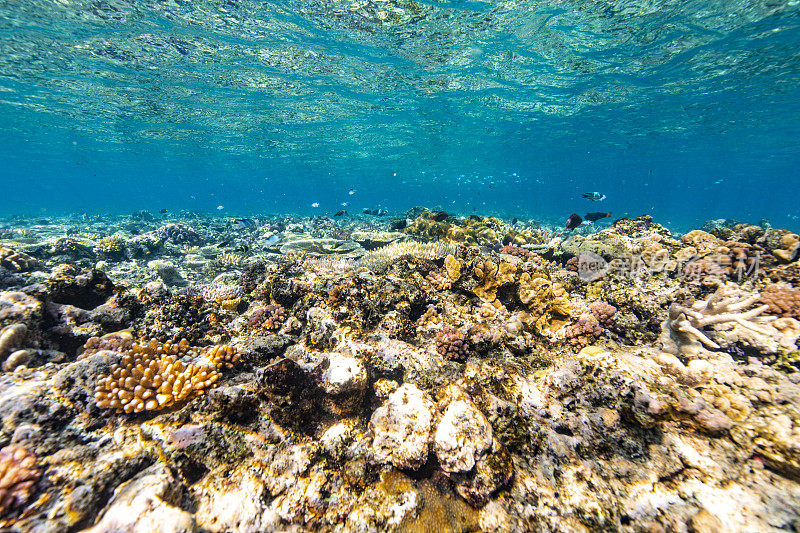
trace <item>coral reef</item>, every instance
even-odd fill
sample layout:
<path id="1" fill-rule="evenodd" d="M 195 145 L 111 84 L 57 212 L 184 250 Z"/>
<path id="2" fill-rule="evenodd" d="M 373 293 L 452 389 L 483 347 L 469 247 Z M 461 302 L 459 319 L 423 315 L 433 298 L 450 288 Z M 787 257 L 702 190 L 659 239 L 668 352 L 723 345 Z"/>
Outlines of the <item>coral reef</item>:
<path id="1" fill-rule="evenodd" d="M 243 226 L 234 219 L 192 213 L 0 220 L 3 243 L 0 302 L 0 434 L 6 447 L 0 451 L 0 529 L 12 531 L 430 531 L 770 531 L 796 528 L 800 495 L 800 322 L 796 303 L 799 280 L 795 232 L 723 219 L 678 237 L 646 216 L 578 228 L 567 237 L 563 228 L 531 221 L 455 216 L 416 207 L 403 218 L 359 213 L 333 217 L 266 216 Z"/>

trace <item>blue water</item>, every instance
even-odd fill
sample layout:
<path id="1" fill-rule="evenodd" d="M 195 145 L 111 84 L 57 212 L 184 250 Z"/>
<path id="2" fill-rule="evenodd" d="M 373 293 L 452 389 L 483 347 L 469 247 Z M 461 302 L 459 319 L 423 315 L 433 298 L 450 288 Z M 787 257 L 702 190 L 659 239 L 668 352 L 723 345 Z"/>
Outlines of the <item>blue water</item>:
<path id="1" fill-rule="evenodd" d="M 0 184 L 6 192 L 0 214 L 125 213 L 140 209 L 187 209 L 225 214 L 330 213 L 349 201 L 351 211 L 379 205 L 396 212 L 419 204 L 451 211 L 559 221 L 574 211 L 603 210 L 618 216 L 648 214 L 678 231 L 723 217 L 798 229 L 800 169 L 800 2 L 577 1 L 472 1 L 350 0 L 261 2 L 235 1 L 14 0 L 0 3 Z M 600 205 L 579 199 L 580 193 L 597 190 L 608 196 Z"/>

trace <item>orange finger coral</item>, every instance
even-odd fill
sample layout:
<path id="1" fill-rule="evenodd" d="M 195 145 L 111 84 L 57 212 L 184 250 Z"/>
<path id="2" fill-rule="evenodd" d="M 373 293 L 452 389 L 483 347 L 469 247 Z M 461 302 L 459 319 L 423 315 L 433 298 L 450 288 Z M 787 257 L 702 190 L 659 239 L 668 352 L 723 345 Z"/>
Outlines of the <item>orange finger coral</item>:
<path id="1" fill-rule="evenodd" d="M 236 350 L 229 346 L 217 346 L 207 349 L 193 348 L 184 340 L 179 343 L 159 343 L 153 340 L 147 345 L 134 344 L 128 352 L 124 353 L 120 362 L 111 366 L 111 374 L 98 380 L 94 396 L 98 407 L 115 409 L 119 412 L 136 413 L 146 410 L 159 410 L 197 396 L 219 379 L 221 368 L 231 366 L 236 360 Z M 182 358 L 193 359 L 195 362 L 183 362 Z"/>

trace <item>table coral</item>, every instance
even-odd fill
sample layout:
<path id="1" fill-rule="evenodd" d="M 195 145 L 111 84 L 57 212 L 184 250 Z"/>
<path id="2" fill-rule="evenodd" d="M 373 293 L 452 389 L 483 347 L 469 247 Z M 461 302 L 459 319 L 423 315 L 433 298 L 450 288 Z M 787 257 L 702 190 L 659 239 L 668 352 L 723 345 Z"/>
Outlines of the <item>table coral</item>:
<path id="1" fill-rule="evenodd" d="M 176 344 L 152 341 L 146 345 L 134 344 L 123 356 L 119 364 L 112 365 L 111 374 L 98 380 L 94 397 L 98 407 L 115 409 L 119 412 L 136 413 L 146 410 L 158 410 L 192 398 L 200 394 L 220 377 L 219 369 L 231 365 L 236 359 L 236 351 L 230 346 L 217 346 L 206 349 L 193 348 L 184 340 Z M 187 358 L 195 361 L 185 363 L 180 358 Z"/>

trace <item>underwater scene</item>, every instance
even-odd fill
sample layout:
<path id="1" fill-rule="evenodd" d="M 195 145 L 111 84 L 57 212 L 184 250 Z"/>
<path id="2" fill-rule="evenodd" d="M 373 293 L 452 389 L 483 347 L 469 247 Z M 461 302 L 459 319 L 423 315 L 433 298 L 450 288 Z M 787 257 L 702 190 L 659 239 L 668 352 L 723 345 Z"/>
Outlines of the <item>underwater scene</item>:
<path id="1" fill-rule="evenodd" d="M 0 532 L 182 533 L 325 532 L 800 532 L 800 2 L 793 0 L 7 0 L 0 2 L 0 481 Z"/>

